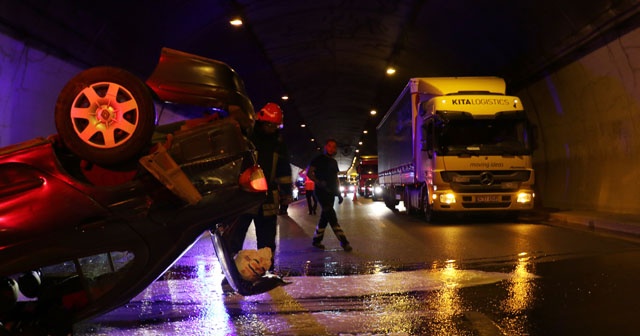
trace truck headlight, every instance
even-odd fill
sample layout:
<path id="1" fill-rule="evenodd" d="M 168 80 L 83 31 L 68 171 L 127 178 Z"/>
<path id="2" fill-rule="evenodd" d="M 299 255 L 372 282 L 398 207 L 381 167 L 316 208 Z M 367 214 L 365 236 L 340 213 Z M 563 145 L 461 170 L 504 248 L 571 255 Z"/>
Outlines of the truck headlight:
<path id="1" fill-rule="evenodd" d="M 533 193 L 526 192 L 522 192 L 518 194 L 517 199 L 517 203 L 523 203 L 521 204 L 530 203 L 533 201 L 534 195 Z"/>
<path id="2" fill-rule="evenodd" d="M 440 197 L 440 203 L 445 204 L 451 204 L 456 203 L 456 199 L 454 194 L 450 193 L 445 193 L 447 194 L 441 194 Z"/>

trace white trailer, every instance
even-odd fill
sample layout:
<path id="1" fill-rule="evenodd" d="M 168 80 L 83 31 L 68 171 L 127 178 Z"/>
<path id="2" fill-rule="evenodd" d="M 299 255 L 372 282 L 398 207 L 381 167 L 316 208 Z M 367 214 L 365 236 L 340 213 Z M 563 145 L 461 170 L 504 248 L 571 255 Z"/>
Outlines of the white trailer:
<path id="1" fill-rule="evenodd" d="M 531 157 L 535 145 L 533 128 L 528 121 L 519 97 L 506 95 L 506 85 L 503 79 L 496 77 L 439 77 L 435 78 L 412 78 L 377 127 L 379 179 L 386 205 L 394 210 L 401 200 L 409 213 L 420 213 L 428 222 L 443 213 L 493 211 L 515 213 L 533 208 L 534 198 L 534 174 Z"/>

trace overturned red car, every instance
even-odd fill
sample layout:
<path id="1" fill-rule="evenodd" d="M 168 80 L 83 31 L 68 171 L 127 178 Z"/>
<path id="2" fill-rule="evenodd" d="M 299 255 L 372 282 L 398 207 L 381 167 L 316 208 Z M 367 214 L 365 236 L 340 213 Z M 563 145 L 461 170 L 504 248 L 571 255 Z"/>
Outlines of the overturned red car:
<path id="1" fill-rule="evenodd" d="M 217 256 L 230 283 L 240 294 L 249 295 L 266 291 L 283 283 L 279 277 L 267 276 L 252 284 L 241 278 L 227 250 L 228 229 L 220 223 L 260 204 L 267 188 L 262 171 L 256 164 L 254 145 L 245 137 L 252 128 L 254 111 L 241 79 L 229 66 L 221 62 L 165 48 L 154 72 L 146 82 L 120 68 L 100 67 L 87 69 L 71 80 L 61 92 L 56 107 L 57 136 L 36 139 L 0 149 L 0 334 L 67 335 L 74 323 L 111 310 L 126 303 L 164 273 L 204 232 L 211 229 Z M 202 107 L 204 117 L 160 126 L 155 125 L 155 104 L 166 102 Z"/>

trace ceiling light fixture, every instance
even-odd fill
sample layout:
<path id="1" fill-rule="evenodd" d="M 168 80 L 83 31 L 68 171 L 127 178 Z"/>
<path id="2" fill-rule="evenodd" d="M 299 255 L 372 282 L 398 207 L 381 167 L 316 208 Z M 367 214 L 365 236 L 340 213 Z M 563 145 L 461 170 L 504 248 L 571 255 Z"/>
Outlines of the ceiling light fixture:
<path id="1" fill-rule="evenodd" d="M 372 116 L 376 115 L 377 113 L 377 111 L 375 110 L 371 110 L 370 113 Z"/>
<path id="2" fill-rule="evenodd" d="M 284 95 L 280 98 L 283 100 L 287 100 L 290 98 L 286 95 Z"/>
<path id="3" fill-rule="evenodd" d="M 396 69 L 392 67 L 388 67 L 386 70 L 386 74 L 388 75 L 392 75 L 396 73 Z"/>
<path id="4" fill-rule="evenodd" d="M 300 127 L 305 128 L 306 126 L 306 124 L 301 124 Z"/>
<path id="5" fill-rule="evenodd" d="M 368 130 L 364 130 L 363 133 L 366 134 L 368 133 Z"/>
<path id="6" fill-rule="evenodd" d="M 230 21 L 230 24 L 234 26 L 240 26 L 244 23 L 243 22 L 240 18 L 235 18 Z"/>

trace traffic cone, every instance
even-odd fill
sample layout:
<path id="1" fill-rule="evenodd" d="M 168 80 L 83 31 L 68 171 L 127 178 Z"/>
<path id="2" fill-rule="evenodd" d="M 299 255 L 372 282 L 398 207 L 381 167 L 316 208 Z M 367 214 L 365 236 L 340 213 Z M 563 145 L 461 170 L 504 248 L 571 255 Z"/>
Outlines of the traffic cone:
<path id="1" fill-rule="evenodd" d="M 357 201 L 357 197 L 358 191 L 357 189 L 354 193 L 353 200 L 354 202 Z"/>

